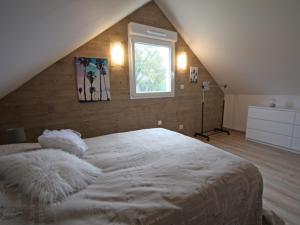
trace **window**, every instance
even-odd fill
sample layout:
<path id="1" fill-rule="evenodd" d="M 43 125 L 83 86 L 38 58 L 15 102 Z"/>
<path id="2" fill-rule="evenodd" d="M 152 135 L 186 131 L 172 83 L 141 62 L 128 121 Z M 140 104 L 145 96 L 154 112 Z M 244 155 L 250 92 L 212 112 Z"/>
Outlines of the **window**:
<path id="1" fill-rule="evenodd" d="M 130 83 L 130 95 L 131 99 L 142 98 L 149 98 L 170 97 L 174 97 L 174 58 L 175 54 L 174 45 L 174 38 L 169 41 L 168 32 L 174 33 L 178 36 L 175 32 L 167 31 L 160 29 L 133 23 L 129 23 L 129 49 Z"/>

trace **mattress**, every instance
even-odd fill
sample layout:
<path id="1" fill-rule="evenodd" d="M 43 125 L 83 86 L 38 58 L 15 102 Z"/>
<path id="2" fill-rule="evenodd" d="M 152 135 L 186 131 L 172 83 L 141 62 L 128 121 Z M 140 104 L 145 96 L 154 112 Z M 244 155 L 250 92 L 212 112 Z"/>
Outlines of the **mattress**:
<path id="1" fill-rule="evenodd" d="M 256 167 L 247 161 L 203 142 L 166 129 L 156 128 L 108 135 L 85 139 L 89 149 L 83 158 L 103 170 L 103 174 L 98 178 L 96 183 L 81 191 L 74 194 L 64 201 L 50 205 L 27 205 L 6 193 L 4 187 L 0 187 L 0 218 L 1 224 L 11 224 L 15 225 L 24 224 L 81 225 L 194 225 L 261 225 L 262 211 L 262 176 Z M 33 144 L 29 147 L 37 148 L 39 144 Z"/>

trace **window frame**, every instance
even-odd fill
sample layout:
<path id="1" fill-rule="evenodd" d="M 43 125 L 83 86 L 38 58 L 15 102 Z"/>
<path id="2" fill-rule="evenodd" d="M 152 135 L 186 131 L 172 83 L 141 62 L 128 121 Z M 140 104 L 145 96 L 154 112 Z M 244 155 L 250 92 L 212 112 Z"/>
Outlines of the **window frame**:
<path id="1" fill-rule="evenodd" d="M 157 98 L 161 98 L 174 97 L 175 95 L 175 43 L 171 41 L 161 40 L 153 38 L 146 37 L 133 35 L 129 35 L 129 45 L 128 49 L 129 59 L 129 69 L 130 95 L 130 99 L 134 99 Z M 170 49 L 171 57 L 170 68 L 171 90 L 170 92 L 159 92 L 137 93 L 136 90 L 136 85 L 135 62 L 135 51 L 134 47 L 135 43 L 142 43 L 152 45 L 168 47 Z"/>

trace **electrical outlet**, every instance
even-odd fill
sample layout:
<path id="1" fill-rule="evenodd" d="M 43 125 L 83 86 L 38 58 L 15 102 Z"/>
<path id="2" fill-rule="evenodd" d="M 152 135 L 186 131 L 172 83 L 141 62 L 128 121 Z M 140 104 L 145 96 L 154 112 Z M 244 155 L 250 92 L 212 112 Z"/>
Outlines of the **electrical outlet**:
<path id="1" fill-rule="evenodd" d="M 158 120 L 157 123 L 158 126 L 161 126 L 162 124 L 162 120 Z"/>
<path id="2" fill-rule="evenodd" d="M 180 124 L 179 126 L 179 130 L 185 129 L 184 128 L 183 124 Z"/>
<path id="3" fill-rule="evenodd" d="M 180 84 L 180 89 L 184 89 L 184 84 Z"/>

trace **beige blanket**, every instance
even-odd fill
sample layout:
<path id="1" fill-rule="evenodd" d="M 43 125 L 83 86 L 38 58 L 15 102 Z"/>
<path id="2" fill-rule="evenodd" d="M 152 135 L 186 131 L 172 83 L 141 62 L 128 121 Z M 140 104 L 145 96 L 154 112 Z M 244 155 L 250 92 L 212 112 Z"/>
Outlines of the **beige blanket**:
<path id="1" fill-rule="evenodd" d="M 3 189 L 1 193 L 0 214 L 1 224 L 35 224 L 80 225 L 188 225 L 262 225 L 262 178 L 257 168 L 250 163 L 240 158 L 197 140 L 180 134 L 163 129 L 148 129 L 130 132 L 120 133 L 86 139 L 89 149 L 83 158 L 93 164 L 103 169 L 104 173 L 94 184 L 72 196 L 63 202 L 47 206 L 41 206 L 23 207 L 21 202 L 6 195 Z"/>

